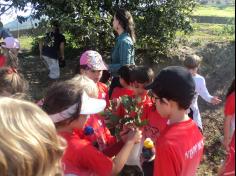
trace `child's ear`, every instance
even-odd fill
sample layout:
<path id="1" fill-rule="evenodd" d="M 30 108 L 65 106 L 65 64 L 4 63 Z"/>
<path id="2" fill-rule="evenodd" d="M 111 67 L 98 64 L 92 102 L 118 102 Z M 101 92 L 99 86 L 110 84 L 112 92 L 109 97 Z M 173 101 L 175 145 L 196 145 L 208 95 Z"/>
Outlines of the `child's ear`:
<path id="1" fill-rule="evenodd" d="M 85 74 L 85 70 L 84 69 L 80 69 L 80 74 L 83 75 Z"/>
<path id="2" fill-rule="evenodd" d="M 135 80 L 133 84 L 135 88 L 138 88 L 138 82 L 136 81 Z"/>

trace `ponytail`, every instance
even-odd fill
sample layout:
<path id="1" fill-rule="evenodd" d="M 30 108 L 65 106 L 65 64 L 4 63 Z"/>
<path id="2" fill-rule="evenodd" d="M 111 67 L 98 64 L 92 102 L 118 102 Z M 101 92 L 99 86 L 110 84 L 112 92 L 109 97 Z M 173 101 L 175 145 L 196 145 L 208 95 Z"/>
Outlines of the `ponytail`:
<path id="1" fill-rule="evenodd" d="M 8 95 L 21 94 L 21 93 L 23 94 L 27 93 L 28 89 L 28 82 L 23 78 L 25 77 L 14 68 L 10 67 L 2 67 L 0 70 L 0 95 L 3 94 L 7 93 Z"/>

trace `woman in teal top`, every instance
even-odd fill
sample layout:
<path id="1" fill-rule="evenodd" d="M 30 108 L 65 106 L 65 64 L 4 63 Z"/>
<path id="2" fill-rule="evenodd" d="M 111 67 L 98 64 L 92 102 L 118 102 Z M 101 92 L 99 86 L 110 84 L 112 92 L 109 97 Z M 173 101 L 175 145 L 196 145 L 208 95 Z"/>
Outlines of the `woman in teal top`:
<path id="1" fill-rule="evenodd" d="M 114 76 L 119 69 L 121 67 L 125 65 L 135 65 L 134 56 L 134 48 L 135 38 L 134 23 L 133 18 L 129 11 L 128 11 L 124 9 L 118 9 L 115 14 L 113 20 L 113 28 L 118 35 L 115 45 L 112 52 L 111 63 L 109 66 L 110 70 L 113 74 Z"/>
<path id="2" fill-rule="evenodd" d="M 118 35 L 115 45 L 112 52 L 111 59 L 111 63 L 109 66 L 109 70 L 113 76 L 117 76 L 117 72 L 122 66 L 127 65 L 135 65 L 134 57 L 135 49 L 134 50 L 135 36 L 134 23 L 133 18 L 130 12 L 124 9 L 118 9 L 115 14 L 113 18 L 113 28 Z M 118 77 L 114 77 L 111 84 L 110 88 L 109 95 L 111 95 L 114 88 L 118 86 L 121 87 Z"/>

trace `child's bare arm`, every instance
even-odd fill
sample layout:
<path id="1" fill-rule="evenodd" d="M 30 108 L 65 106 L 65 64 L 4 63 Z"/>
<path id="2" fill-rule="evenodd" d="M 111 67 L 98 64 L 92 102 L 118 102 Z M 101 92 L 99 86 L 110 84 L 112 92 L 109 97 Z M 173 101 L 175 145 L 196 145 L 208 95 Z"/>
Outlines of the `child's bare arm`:
<path id="1" fill-rule="evenodd" d="M 210 95 L 210 94 L 206 86 L 206 83 L 204 78 L 202 78 L 202 79 L 199 83 L 200 88 L 198 93 L 199 93 L 200 96 L 206 101 L 214 105 L 216 105 L 222 102 L 221 101 L 219 98 L 220 97 Z"/>
<path id="2" fill-rule="evenodd" d="M 142 137 L 141 133 L 142 132 L 138 130 L 136 131 L 132 131 L 129 133 L 129 137 L 128 137 L 127 141 L 124 146 L 118 154 L 113 161 L 113 163 L 112 176 L 116 176 L 122 169 L 127 161 L 130 153 L 133 148 L 134 144 L 138 143 L 140 142 Z"/>

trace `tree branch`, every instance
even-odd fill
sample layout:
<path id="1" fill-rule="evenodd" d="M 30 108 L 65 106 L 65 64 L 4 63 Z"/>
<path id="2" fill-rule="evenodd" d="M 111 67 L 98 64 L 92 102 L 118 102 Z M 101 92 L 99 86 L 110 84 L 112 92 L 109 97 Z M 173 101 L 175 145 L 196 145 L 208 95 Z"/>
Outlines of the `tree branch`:
<path id="1" fill-rule="evenodd" d="M 2 12 L 3 11 L 0 12 L 0 16 L 4 14 L 6 12 L 13 7 L 13 4 L 11 4 L 11 6 L 10 4 L 8 8 L 7 8 Z"/>

